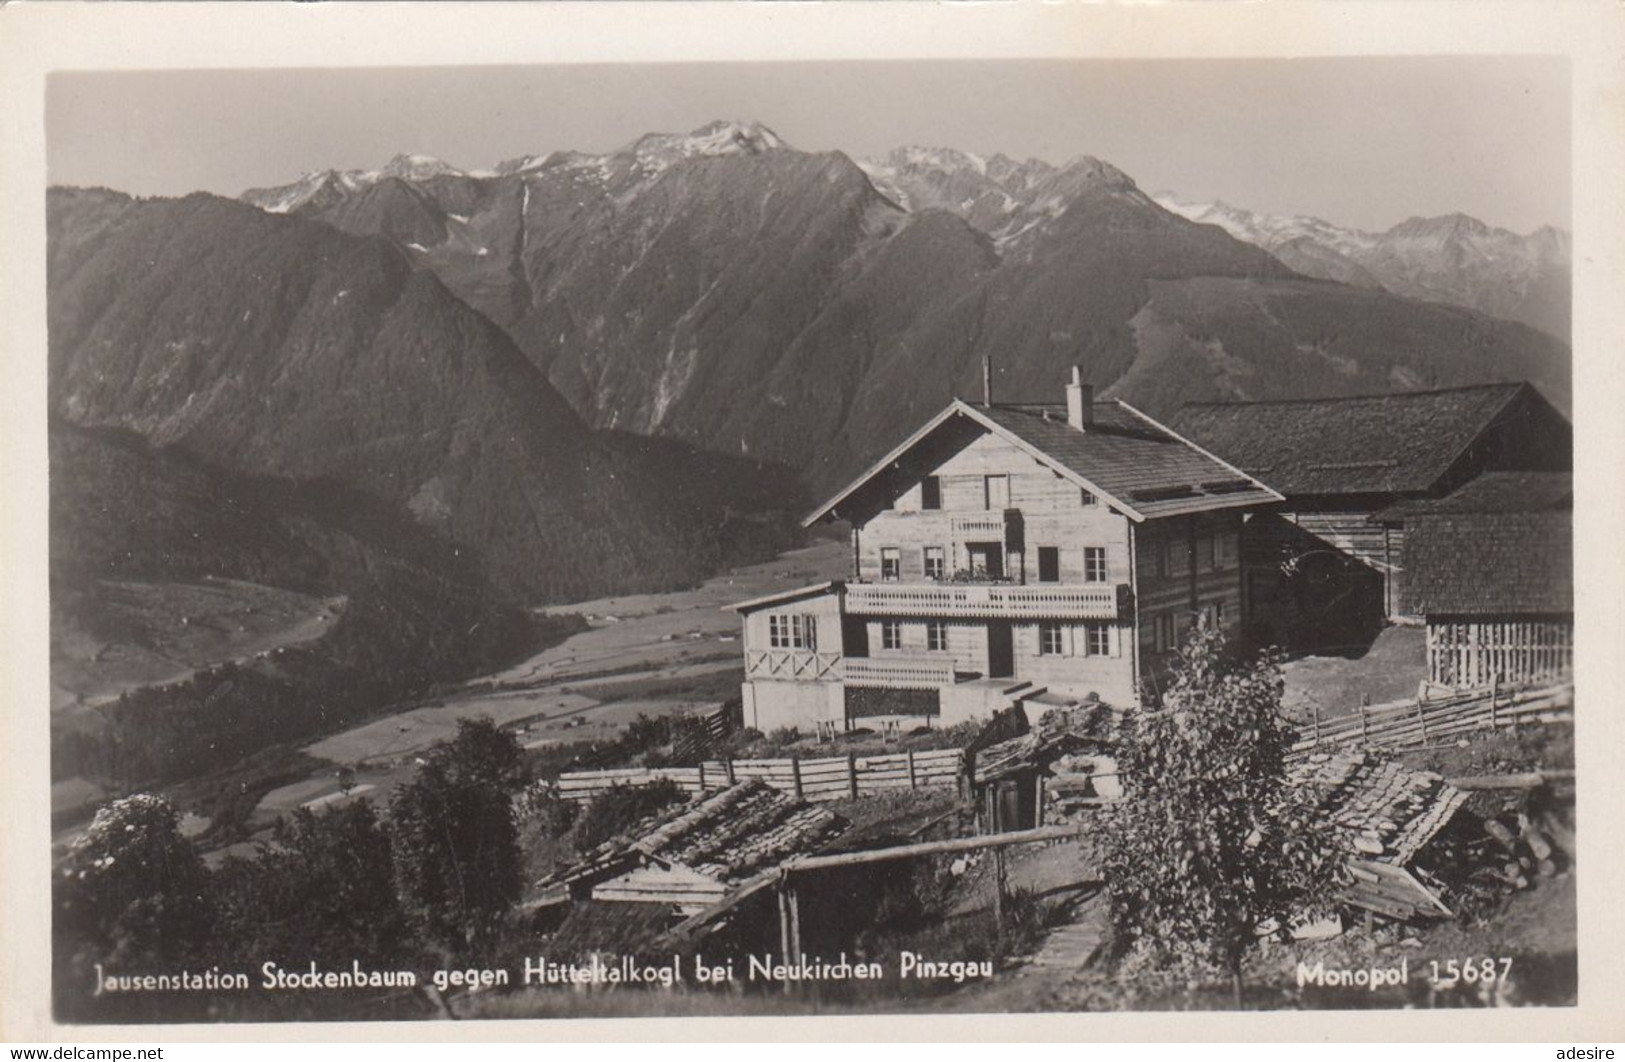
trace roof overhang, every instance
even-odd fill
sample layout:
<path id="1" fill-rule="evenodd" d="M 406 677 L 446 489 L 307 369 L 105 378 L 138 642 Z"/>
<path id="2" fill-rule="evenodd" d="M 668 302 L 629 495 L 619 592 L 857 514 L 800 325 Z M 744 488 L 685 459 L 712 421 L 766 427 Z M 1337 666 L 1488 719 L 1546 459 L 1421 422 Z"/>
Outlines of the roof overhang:
<path id="1" fill-rule="evenodd" d="M 785 604 L 811 597 L 815 597 L 837 592 L 844 588 L 844 582 L 839 580 L 830 580 L 825 582 L 781 592 L 723 606 L 723 610 L 745 613 L 776 605 Z"/>
<path id="2" fill-rule="evenodd" d="M 1056 474 L 1099 497 L 1137 522 L 1142 522 L 1148 517 L 1138 509 L 1053 459 L 1043 451 L 1004 427 L 972 405 L 957 398 L 902 443 L 868 468 L 832 498 L 802 521 L 802 527 L 808 527 L 830 516 L 872 479 L 890 467 L 948 420 L 957 415 L 967 417 L 987 431 L 1010 443 Z"/>
<path id="3" fill-rule="evenodd" d="M 1186 511 L 1203 511 L 1268 504 L 1285 501 L 1284 495 L 1233 465 L 1225 461 L 1120 399 L 1115 401 L 1133 415 L 1245 480 L 1267 495 L 1268 499 L 1246 498 L 1227 499 L 1208 495 L 1200 497 L 1201 504 L 1174 512 L 1147 513 L 1128 501 L 1084 477 L 986 415 L 975 406 L 956 398 L 928 422 L 858 476 L 838 493 L 802 521 L 802 526 L 807 527 L 829 517 L 870 481 L 896 463 L 909 451 L 955 416 L 963 416 L 1016 447 L 1060 477 L 1100 498 L 1137 523 L 1158 516 L 1179 515 Z"/>

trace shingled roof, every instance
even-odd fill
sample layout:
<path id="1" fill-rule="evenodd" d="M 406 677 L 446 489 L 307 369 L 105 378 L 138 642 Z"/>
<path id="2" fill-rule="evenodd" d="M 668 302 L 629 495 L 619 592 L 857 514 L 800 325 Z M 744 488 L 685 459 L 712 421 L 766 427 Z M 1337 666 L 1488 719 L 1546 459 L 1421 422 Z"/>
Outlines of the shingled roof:
<path id="1" fill-rule="evenodd" d="M 1567 472 L 1485 472 L 1444 497 L 1408 499 L 1387 507 L 1372 515 L 1371 520 L 1380 523 L 1403 523 L 1421 516 L 1475 513 L 1545 511 L 1572 509 L 1573 500 L 1572 474 Z"/>
<path id="2" fill-rule="evenodd" d="M 1558 416 L 1527 383 L 1505 383 L 1451 389 L 1354 397 L 1248 402 L 1188 404 L 1170 419 L 1174 430 L 1284 494 L 1422 493 L 1436 489 L 1449 471 L 1501 416 Z"/>
<path id="3" fill-rule="evenodd" d="M 1402 585 L 1405 612 L 1418 615 L 1501 615 L 1571 613 L 1573 609 L 1573 542 L 1572 513 L 1566 509 L 1545 511 L 1445 513 L 1406 518 L 1404 552 L 1406 577 Z"/>
<path id="4" fill-rule="evenodd" d="M 1444 827 L 1468 796 L 1434 772 L 1409 768 L 1394 760 L 1383 760 L 1360 748 L 1336 753 L 1317 753 L 1294 765 L 1288 781 L 1294 786 L 1313 786 L 1321 793 L 1321 808 L 1339 830 L 1349 851 L 1395 865 L 1406 865 Z"/>
<path id="5" fill-rule="evenodd" d="M 1093 403 L 1091 423 L 1081 430 L 1068 424 L 1065 407 L 1041 404 L 976 406 L 957 400 L 807 518 L 808 525 L 831 514 L 952 419 L 1000 434 L 1136 521 L 1202 511 L 1269 504 L 1283 500 L 1273 490 L 1188 441 L 1124 402 L 1110 401 Z"/>
<path id="6" fill-rule="evenodd" d="M 588 853 L 583 860 L 537 883 L 540 887 L 608 877 L 635 863 L 648 862 L 667 868 L 680 867 L 729 887 L 789 858 L 818 850 L 845 828 L 845 821 L 826 808 L 805 803 L 754 778 L 667 809 L 641 821 L 623 834 Z"/>

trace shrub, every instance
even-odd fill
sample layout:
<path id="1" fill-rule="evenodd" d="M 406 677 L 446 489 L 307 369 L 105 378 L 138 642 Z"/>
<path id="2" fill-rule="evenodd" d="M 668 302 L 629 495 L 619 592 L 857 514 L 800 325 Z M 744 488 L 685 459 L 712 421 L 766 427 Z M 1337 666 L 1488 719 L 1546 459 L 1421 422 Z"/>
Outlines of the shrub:
<path id="1" fill-rule="evenodd" d="M 1129 717 L 1119 761 L 1128 783 L 1128 799 L 1115 810 L 1106 829 L 1105 879 L 1109 883 L 1113 922 L 1122 947 L 1159 966 L 1185 965 L 1228 972 L 1240 1006 L 1242 962 L 1265 924 L 1272 922 L 1283 935 L 1292 916 L 1323 910 L 1340 866 L 1336 841 L 1315 808 L 1315 793 L 1287 786 L 1285 756 L 1295 736 L 1281 714 L 1282 679 L 1277 661 L 1265 655 L 1245 664 L 1225 661 L 1223 634 L 1198 627 L 1180 651 L 1170 685 L 1160 702 Z"/>

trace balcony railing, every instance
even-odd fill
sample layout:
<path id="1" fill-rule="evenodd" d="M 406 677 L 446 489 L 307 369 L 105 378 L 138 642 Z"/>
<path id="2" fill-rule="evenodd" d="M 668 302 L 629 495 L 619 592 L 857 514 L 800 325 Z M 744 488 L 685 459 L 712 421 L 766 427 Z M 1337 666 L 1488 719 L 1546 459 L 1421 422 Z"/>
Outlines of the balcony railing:
<path id="1" fill-rule="evenodd" d="M 746 651 L 746 678 L 754 680 L 828 682 L 843 681 L 852 686 L 911 689 L 952 685 L 956 680 L 953 659 L 946 656 L 843 657 L 839 654 L 798 650 L 771 649 Z"/>
<path id="2" fill-rule="evenodd" d="M 947 657 L 914 656 L 900 657 L 847 657 L 844 664 L 846 686 L 908 689 L 938 687 L 951 685 L 956 681 L 953 660 Z"/>
<path id="3" fill-rule="evenodd" d="M 753 650 L 747 650 L 745 666 L 746 677 L 752 679 L 803 681 L 838 681 L 841 677 L 842 656 L 838 653 L 820 652 L 808 650 L 781 649 Z"/>
<path id="4" fill-rule="evenodd" d="M 1117 584 L 1097 584 L 1050 586 L 990 584 L 893 584 L 855 583 L 847 585 L 845 611 L 855 615 L 943 618 L 982 618 L 1005 619 L 1036 618 L 1078 619 L 1113 619 L 1118 617 L 1120 590 Z"/>
<path id="5" fill-rule="evenodd" d="M 961 538 L 974 535 L 990 535 L 1002 540 L 1005 533 L 1006 519 L 1002 511 L 983 513 L 971 516 L 953 516 L 951 522 L 951 528 L 955 537 Z"/>

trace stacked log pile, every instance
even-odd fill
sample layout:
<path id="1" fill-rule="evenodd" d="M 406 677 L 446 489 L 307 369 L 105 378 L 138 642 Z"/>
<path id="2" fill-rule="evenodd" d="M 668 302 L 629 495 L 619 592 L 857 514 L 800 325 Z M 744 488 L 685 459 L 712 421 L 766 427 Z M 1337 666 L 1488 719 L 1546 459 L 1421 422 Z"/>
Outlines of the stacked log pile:
<path id="1" fill-rule="evenodd" d="M 1051 776 L 1045 780 L 1043 822 L 1047 824 L 1070 824 L 1084 821 L 1098 813 L 1101 804 L 1120 800 L 1123 793 L 1115 761 L 1099 752 L 1067 752 L 1050 763 Z"/>
<path id="2" fill-rule="evenodd" d="M 1465 816 L 1460 828 L 1449 831 L 1419 860 L 1420 871 L 1445 883 L 1469 912 L 1492 909 L 1512 894 L 1534 887 L 1541 879 L 1553 877 L 1572 867 L 1575 857 L 1575 841 L 1572 772 L 1564 772 L 1571 777 L 1546 777 L 1537 773 L 1460 779 L 1456 782 L 1474 789 L 1476 816 Z"/>

